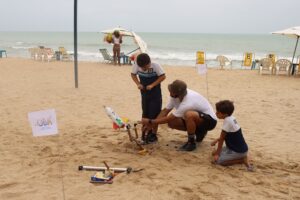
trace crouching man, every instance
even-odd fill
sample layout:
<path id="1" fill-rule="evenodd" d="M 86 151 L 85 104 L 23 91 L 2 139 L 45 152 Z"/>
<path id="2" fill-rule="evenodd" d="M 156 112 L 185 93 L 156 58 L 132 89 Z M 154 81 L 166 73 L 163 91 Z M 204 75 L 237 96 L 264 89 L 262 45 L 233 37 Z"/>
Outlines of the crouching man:
<path id="1" fill-rule="evenodd" d="M 167 86 L 170 94 L 170 98 L 168 102 L 166 107 L 162 110 L 156 119 L 143 118 L 141 123 L 149 128 L 158 126 L 158 124 L 163 124 L 167 123 L 170 128 L 187 132 L 188 140 L 179 150 L 184 151 L 192 151 L 196 149 L 196 142 L 201 142 L 207 134 L 207 131 L 214 129 L 217 123 L 217 118 L 213 109 L 213 108 L 206 98 L 200 94 L 192 90 L 188 89 L 186 83 L 180 80 L 176 80 Z M 171 111 L 174 109 L 173 113 Z"/>

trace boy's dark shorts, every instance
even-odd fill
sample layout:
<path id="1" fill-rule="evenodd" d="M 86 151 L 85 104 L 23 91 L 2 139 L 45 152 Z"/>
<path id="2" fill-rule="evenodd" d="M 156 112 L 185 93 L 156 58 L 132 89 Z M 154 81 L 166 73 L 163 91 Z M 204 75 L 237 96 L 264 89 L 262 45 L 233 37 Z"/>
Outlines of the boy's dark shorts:
<path id="1" fill-rule="evenodd" d="M 154 119 L 158 116 L 161 111 L 162 105 L 162 100 L 161 96 L 154 96 L 154 98 L 150 98 L 147 96 L 143 96 L 142 94 L 142 112 L 143 110 L 142 117 L 145 118 Z"/>

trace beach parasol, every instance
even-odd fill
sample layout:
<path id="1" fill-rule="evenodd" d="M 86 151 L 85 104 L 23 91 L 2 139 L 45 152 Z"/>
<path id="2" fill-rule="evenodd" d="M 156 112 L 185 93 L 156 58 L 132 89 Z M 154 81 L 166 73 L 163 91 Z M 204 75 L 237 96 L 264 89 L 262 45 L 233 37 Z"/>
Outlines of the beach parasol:
<path id="1" fill-rule="evenodd" d="M 120 27 L 116 27 L 118 28 L 109 29 L 101 31 L 102 33 L 107 34 L 111 34 L 115 31 L 119 31 L 119 33 L 123 36 L 128 36 L 133 37 L 133 36 L 132 32 Z"/>
<path id="2" fill-rule="evenodd" d="M 138 45 L 141 52 L 144 53 L 147 51 L 147 46 L 146 42 L 143 41 L 140 36 L 139 37 L 136 33 L 132 32 L 135 43 Z"/>
<path id="3" fill-rule="evenodd" d="M 293 65 L 294 61 L 295 54 L 297 49 L 297 47 L 300 35 L 300 26 L 296 26 L 298 27 L 293 27 L 286 29 L 278 31 L 272 32 L 272 34 L 277 34 L 289 36 L 297 39 L 296 42 L 296 43 L 293 55 L 292 62 L 292 72 L 291 72 L 293 76 L 295 69 L 295 65 Z"/>
<path id="4" fill-rule="evenodd" d="M 132 37 L 135 43 L 137 44 L 138 48 L 126 54 L 134 53 L 132 52 L 139 50 L 143 53 L 145 53 L 147 50 L 147 46 L 146 42 L 143 41 L 141 37 L 134 32 L 132 31 L 130 31 L 120 27 L 116 27 L 118 28 L 114 28 L 101 31 L 101 33 L 106 34 L 111 34 L 115 31 L 118 30 L 122 36 Z"/>

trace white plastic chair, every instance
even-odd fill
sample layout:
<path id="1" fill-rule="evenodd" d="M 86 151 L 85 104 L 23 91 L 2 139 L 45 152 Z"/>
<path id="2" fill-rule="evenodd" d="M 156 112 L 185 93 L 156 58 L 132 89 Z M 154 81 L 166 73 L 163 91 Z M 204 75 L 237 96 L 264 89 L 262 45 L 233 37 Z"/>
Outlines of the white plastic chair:
<path id="1" fill-rule="evenodd" d="M 273 73 L 273 65 L 274 67 L 272 59 L 268 58 L 264 58 L 259 61 L 260 62 L 260 66 L 259 71 L 260 75 L 265 74 L 267 74 L 272 75 Z"/>
<path id="2" fill-rule="evenodd" d="M 288 75 L 290 74 L 291 64 L 291 62 L 289 60 L 285 59 L 281 59 L 277 60 L 275 64 L 276 74 L 277 75 L 281 74 Z"/>
<path id="3" fill-rule="evenodd" d="M 226 57 L 222 55 L 218 55 L 216 58 L 216 59 L 220 64 L 220 69 L 224 69 L 224 67 L 226 66 L 226 62 L 227 64 L 228 62 L 231 67 L 231 61 Z"/>

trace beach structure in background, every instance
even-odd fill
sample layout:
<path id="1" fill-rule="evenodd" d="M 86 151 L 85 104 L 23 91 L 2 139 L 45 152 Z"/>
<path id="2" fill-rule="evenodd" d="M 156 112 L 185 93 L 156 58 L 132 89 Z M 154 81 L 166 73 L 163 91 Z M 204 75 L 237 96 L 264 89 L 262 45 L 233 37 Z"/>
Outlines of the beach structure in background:
<path id="1" fill-rule="evenodd" d="M 206 86 L 206 92 L 207 98 L 209 101 L 208 85 L 207 72 L 206 55 L 204 51 L 197 51 L 196 54 L 196 65 L 197 71 L 199 75 L 205 75 L 206 81 L 205 80 Z"/>
<path id="2" fill-rule="evenodd" d="M 295 69 L 297 65 L 297 63 L 294 63 L 295 54 L 296 52 L 299 39 L 300 35 L 300 26 L 296 26 L 298 27 L 293 27 L 286 29 L 278 31 L 272 32 L 272 34 L 277 34 L 284 35 L 296 38 L 296 43 L 295 48 L 293 53 L 292 62 L 292 66 L 290 72 L 293 75 L 295 71 Z"/>
<path id="3" fill-rule="evenodd" d="M 272 75 L 274 72 L 274 67 L 273 62 L 271 58 L 264 58 L 260 60 L 259 63 L 260 63 L 259 72 L 262 76 L 262 74 L 267 74 Z"/>
<path id="4" fill-rule="evenodd" d="M 219 63 L 215 60 L 217 55 L 225 55 L 228 59 L 232 61 L 232 69 L 241 69 L 241 64 L 243 53 L 247 51 L 255 53 L 255 59 L 265 58 L 267 53 L 271 53 L 276 55 L 278 59 L 287 59 L 292 60 L 292 50 L 294 47 L 294 40 L 290 38 L 278 35 L 270 34 L 230 35 L 220 34 L 216 35 L 212 34 L 203 34 L 201 33 L 193 34 L 193 37 L 186 33 L 179 34 L 173 33 L 149 33 L 137 33 L 148 45 L 148 52 L 152 57 L 156 61 L 164 65 L 181 66 L 195 66 L 195 52 L 201 47 L 206 53 L 206 61 L 208 68 L 219 68 Z M 31 55 L 27 52 L 29 48 L 41 46 L 49 47 L 56 51 L 60 45 L 73 52 L 73 37 L 71 32 L 62 33 L 56 32 L 35 32 L 31 33 L 23 32 L 0 32 L 0 36 L 1 40 L 6 42 L 0 45 L 0 49 L 7 50 L 7 57 L 18 57 L 27 58 Z M 84 32 L 80 33 L 78 58 L 81 61 L 97 62 L 104 60 L 99 52 L 99 48 L 106 48 L 112 54 L 112 48 L 110 44 L 102 42 L 103 34 L 100 32 Z M 125 37 L 123 39 L 122 51 L 126 53 L 137 48 L 133 38 Z M 296 56 L 300 54 L 300 48 L 297 48 L 294 61 L 296 61 Z M 220 41 L 212 46 L 211 41 Z M 251 44 L 248 50 L 248 44 Z M 258 70 L 258 61 L 256 68 Z"/>
<path id="5" fill-rule="evenodd" d="M 241 64 L 242 68 L 248 69 L 252 69 L 255 68 L 255 54 L 251 52 L 245 52 L 243 56 L 242 65 Z"/>
<path id="6" fill-rule="evenodd" d="M 216 58 L 216 59 L 220 64 L 220 69 L 222 69 L 226 66 L 226 62 L 227 63 L 232 67 L 231 61 L 226 57 L 222 55 L 218 55 Z"/>
<path id="7" fill-rule="evenodd" d="M 46 61 L 48 62 L 57 60 L 57 61 L 61 60 L 64 61 L 68 61 L 72 60 L 73 56 L 73 54 L 69 54 L 64 47 L 59 47 L 59 49 L 58 51 L 54 51 L 52 48 L 48 48 L 43 46 L 38 46 L 40 47 L 29 48 L 28 50 L 32 59 L 39 61 Z"/>
<path id="8" fill-rule="evenodd" d="M 135 32 L 127 30 L 123 28 L 119 27 L 116 28 L 110 29 L 109 29 L 101 31 L 101 33 L 103 33 L 105 38 L 110 36 L 115 30 L 119 31 L 122 36 L 128 37 L 132 37 L 135 43 L 138 47 L 135 49 L 129 52 L 125 53 L 120 57 L 123 58 L 123 63 L 126 64 L 125 62 L 128 57 L 133 55 L 133 59 L 136 58 L 137 54 L 142 53 L 146 53 L 147 51 L 147 43 L 138 35 Z M 107 41 L 106 39 L 103 41 Z"/>
<path id="9" fill-rule="evenodd" d="M 206 56 L 205 52 L 203 51 L 197 51 L 196 54 L 196 64 L 197 70 L 199 74 L 206 74 L 207 72 Z"/>
<path id="10" fill-rule="evenodd" d="M 1 50 L 0 48 L 0 58 L 2 58 L 5 53 L 6 58 L 7 56 L 6 50 Z"/>
<path id="11" fill-rule="evenodd" d="M 43 46 L 38 46 L 40 47 L 30 48 L 28 49 L 30 53 L 32 59 L 40 61 L 48 61 L 48 62 L 56 59 L 55 54 L 52 48 L 47 48 Z"/>
<path id="12" fill-rule="evenodd" d="M 287 75 L 289 75 L 289 72 L 292 65 L 291 61 L 290 61 L 286 59 L 280 59 L 276 61 L 275 65 L 276 75 L 282 74 Z"/>

